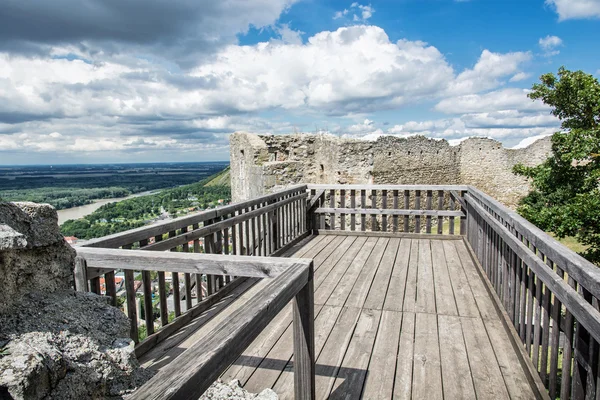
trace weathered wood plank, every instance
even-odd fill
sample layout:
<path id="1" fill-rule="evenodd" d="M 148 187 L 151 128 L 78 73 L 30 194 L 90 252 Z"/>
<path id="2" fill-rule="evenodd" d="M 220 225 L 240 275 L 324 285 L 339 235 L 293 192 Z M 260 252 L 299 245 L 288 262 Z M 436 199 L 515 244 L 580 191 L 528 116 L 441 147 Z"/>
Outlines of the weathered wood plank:
<path id="1" fill-rule="evenodd" d="M 412 240 L 411 243 L 405 287 L 405 291 L 403 305 L 403 311 L 408 312 L 415 312 L 416 307 L 417 291 L 418 257 L 419 259 L 419 240 Z"/>
<path id="2" fill-rule="evenodd" d="M 469 362 L 473 367 L 471 371 L 476 392 L 478 399 L 509 399 L 509 395 L 498 364 L 496 357 L 484 326 L 482 320 L 478 318 L 469 318 L 461 317 L 462 328 L 468 355 Z"/>
<path id="3" fill-rule="evenodd" d="M 393 399 L 407 400 L 412 398 L 413 364 L 414 352 L 415 330 L 415 313 L 405 312 L 402 315 L 402 323 L 398 350 Z"/>
<path id="4" fill-rule="evenodd" d="M 397 359 L 397 351 L 399 343 L 402 318 L 402 313 L 384 310 L 381 315 L 381 319 L 375 342 L 368 367 L 368 372 L 363 390 L 362 397 L 366 399 L 391 399 L 393 396 L 393 392 Z M 403 357 L 406 355 L 402 354 L 399 356 Z"/>
<path id="5" fill-rule="evenodd" d="M 379 238 L 377 243 L 359 275 L 345 303 L 345 305 L 352 307 L 362 307 L 365 301 L 375 275 L 379 266 L 389 239 L 385 238 Z"/>
<path id="6" fill-rule="evenodd" d="M 412 398 L 417 399 L 443 399 L 441 368 L 439 348 L 437 319 L 435 314 L 416 313 L 413 364 Z"/>
<path id="7" fill-rule="evenodd" d="M 451 282 L 450 276 L 442 242 L 435 240 L 431 240 L 431 247 L 433 271 L 435 295 L 436 307 L 438 314 L 451 315 L 458 315 L 458 311 L 457 309 Z"/>
<path id="8" fill-rule="evenodd" d="M 383 308 L 385 310 L 398 311 L 402 311 L 403 307 L 406 283 L 409 264 L 411 243 L 411 239 L 401 239 L 392 271 L 388 288 Z"/>
<path id="9" fill-rule="evenodd" d="M 400 242 L 400 238 L 391 238 L 389 241 L 378 267 L 366 300 L 363 307 L 366 308 L 381 310 L 383 307 L 387 292 L 391 274 L 395 264 L 396 256 Z"/>
<path id="10" fill-rule="evenodd" d="M 424 239 L 424 234 L 415 233 L 395 232 L 373 232 L 351 231 L 339 231 L 317 230 L 315 235 L 352 236 L 375 237 L 400 238 Z M 457 235 L 446 235 L 428 234 L 426 239 L 447 240 L 462 240 L 462 237 Z"/>
<path id="11" fill-rule="evenodd" d="M 531 399 L 536 398 L 527 379 L 525 371 L 521 368 L 521 364 L 511 343 L 507 333 L 502 324 L 499 320 L 484 320 L 484 324 L 490 338 L 498 364 L 502 373 L 509 395 L 511 399 Z"/>
<path id="12" fill-rule="evenodd" d="M 330 394 L 329 399 L 346 399 L 356 397 L 362 390 L 366 375 L 376 335 L 377 334 L 381 311 L 368 309 L 362 309 L 361 313 L 353 333 L 352 338 L 348 347 Z"/>
<path id="13" fill-rule="evenodd" d="M 471 368 L 468 361 L 467 352 L 464 342 L 462 328 L 460 318 L 456 316 L 446 315 L 438 315 L 439 343 L 444 397 L 447 399 L 475 399 L 476 397 L 471 374 Z M 479 367 L 474 364 L 474 368 Z"/>
<path id="14" fill-rule="evenodd" d="M 460 259 L 453 241 L 444 241 L 443 245 L 448 267 L 452 286 L 458 311 L 460 316 L 475 317 L 479 317 L 479 312 L 467 278 L 461 265 Z"/>
<path id="15" fill-rule="evenodd" d="M 344 275 L 341 279 L 331 295 L 326 302 L 327 305 L 338 306 L 343 306 L 359 275 L 377 242 L 377 238 L 368 238 L 362 249 L 354 259 Z"/>
<path id="16" fill-rule="evenodd" d="M 496 319 L 498 318 L 496 310 L 492 300 L 483 283 L 474 263 L 469 254 L 464 242 L 454 242 L 454 243 L 460 262 L 474 298 L 481 318 L 486 319 Z"/>
<path id="17" fill-rule="evenodd" d="M 141 250 L 129 250 L 94 248 L 77 248 L 77 252 L 82 256 L 93 266 L 104 268 L 131 270 L 140 270 L 197 273 L 254 277 L 275 277 L 297 261 L 292 259 L 261 257 L 223 256 L 225 255 L 166 252 L 153 252 Z"/>
<path id="18" fill-rule="evenodd" d="M 462 185 L 395 185 L 357 184 L 309 184 L 305 186 L 309 189 L 317 189 L 315 190 L 323 189 L 328 190 L 333 189 L 337 190 L 341 189 L 352 190 L 405 190 L 443 190 L 448 191 L 453 190 L 457 191 L 464 190 L 469 190 L 472 186 Z"/>
<path id="19" fill-rule="evenodd" d="M 322 278 L 321 272 L 316 274 L 315 281 L 321 281 L 320 285 L 317 282 L 317 289 L 315 292 L 315 304 L 325 304 L 348 269 L 352 264 L 353 261 L 362 249 L 367 239 L 363 237 L 357 237 L 348 250 L 344 252 L 342 257 L 335 265 L 325 279 Z"/>
<path id="20" fill-rule="evenodd" d="M 351 237 L 343 237 L 343 240 L 334 244 L 333 241 L 330 247 L 331 252 L 324 252 L 324 254 L 330 253 L 325 260 L 321 257 L 314 259 L 315 265 L 319 265 L 318 269 L 319 273 L 315 278 L 315 287 L 319 287 L 323 282 L 327 280 L 328 276 L 331 271 L 341 259 L 343 257 L 347 254 L 352 245 L 356 239 L 355 237 Z"/>
<path id="21" fill-rule="evenodd" d="M 87 263 L 84 257 L 78 255 L 75 259 L 74 277 L 75 279 L 75 289 L 80 292 L 89 292 L 88 283 L 88 277 L 87 272 L 88 270 Z"/>
<path id="22" fill-rule="evenodd" d="M 434 313 L 436 312 L 436 303 L 434 289 L 434 280 L 432 262 L 431 245 L 429 240 L 421 239 L 419 241 L 417 290 L 417 299 L 415 307 L 415 311 L 419 312 Z"/>
<path id="23" fill-rule="evenodd" d="M 356 324 L 360 314 L 360 308 L 352 307 L 343 307 L 341 312 L 330 334 L 317 359 L 317 365 L 326 368 L 323 372 L 317 369 L 316 383 L 316 399 L 324 399 L 329 396 L 349 344 Z"/>
<path id="24" fill-rule="evenodd" d="M 400 209 L 386 209 L 370 208 L 366 209 L 358 208 L 331 208 L 319 208 L 315 209 L 315 213 L 320 214 L 338 214 L 347 213 L 371 215 L 373 219 L 377 215 L 415 216 L 419 217 L 424 216 L 428 218 L 435 217 L 451 217 L 449 216 L 459 217 L 464 214 L 460 211 L 456 211 L 421 209 L 414 210 Z"/>

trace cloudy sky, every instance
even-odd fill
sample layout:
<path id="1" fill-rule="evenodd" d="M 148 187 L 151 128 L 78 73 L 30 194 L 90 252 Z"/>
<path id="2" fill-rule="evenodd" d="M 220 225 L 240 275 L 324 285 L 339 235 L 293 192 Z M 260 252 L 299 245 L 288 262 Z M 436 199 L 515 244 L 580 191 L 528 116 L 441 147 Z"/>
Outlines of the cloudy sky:
<path id="1" fill-rule="evenodd" d="M 600 76 L 600 54 L 597 41 L 600 36 L 600 0 L 374 0 L 370 2 L 293 0 L 2 0 L 0 19 L 0 164 L 184 161 L 228 160 L 228 135 L 238 129 L 259 133 L 323 132 L 354 137 L 375 137 L 384 133 L 402 136 L 417 134 L 454 140 L 469 136 L 486 136 L 498 139 L 510 148 L 523 140 L 556 131 L 558 123 L 545 106 L 527 99 L 527 91 L 543 72 L 556 72 L 561 65 Z"/>

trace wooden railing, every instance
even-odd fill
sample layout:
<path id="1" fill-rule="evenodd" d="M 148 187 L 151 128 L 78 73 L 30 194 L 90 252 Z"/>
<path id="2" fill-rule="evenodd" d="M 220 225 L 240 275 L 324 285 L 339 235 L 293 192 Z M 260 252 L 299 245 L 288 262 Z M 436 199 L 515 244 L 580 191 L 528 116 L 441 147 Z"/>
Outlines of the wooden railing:
<path id="1" fill-rule="evenodd" d="M 439 234 L 464 234 L 466 227 L 466 214 L 459 201 L 467 190 L 468 186 L 452 185 L 447 186 L 435 185 L 307 185 L 310 192 L 309 215 L 312 229 L 321 232 L 334 231 L 339 234 L 341 232 L 391 232 Z"/>
<path id="2" fill-rule="evenodd" d="M 276 255 L 285 246 L 307 235 L 306 224 L 306 186 L 300 185 L 279 192 L 242 202 L 89 241 L 80 248 L 117 249 L 151 251 L 170 251 L 186 260 L 186 255 L 196 253 L 231 255 L 256 255 L 263 256 Z M 179 258 L 162 259 L 148 256 L 146 265 L 141 264 L 135 269 L 121 263 L 107 264 L 98 262 L 87 266 L 85 260 L 79 259 L 76 269 L 76 289 L 110 296 L 114 305 L 118 303 L 117 286 L 115 277 L 119 270 L 123 271 L 127 314 L 132 321 L 131 338 L 138 344 L 139 338 L 136 300 L 138 293 L 143 295 L 144 322 L 140 325 L 145 328 L 149 343 L 137 345 L 136 352 L 141 354 L 153 343 L 165 337 L 165 333 L 155 332 L 182 318 L 173 328 L 205 309 L 232 290 L 235 285 L 225 290 L 237 275 L 220 269 L 215 273 L 190 269 L 179 269 L 180 264 L 173 261 Z M 158 282 L 158 302 L 160 325 L 156 327 L 153 309 L 157 304 L 153 302 L 154 280 Z M 171 274 L 172 308 L 168 306 L 167 274 Z M 157 264 L 155 260 L 169 261 L 169 265 Z M 196 299 L 194 305 L 192 299 L 194 291 Z M 102 277 L 105 285 L 100 285 Z"/>
<path id="3" fill-rule="evenodd" d="M 552 398 L 594 399 L 600 397 L 599 377 L 600 321 L 599 303 L 600 295 L 600 269 L 565 247 L 524 219 L 481 191 L 470 187 L 465 197 L 467 213 L 467 239 L 515 329 L 535 369 Z"/>
<path id="4" fill-rule="evenodd" d="M 100 292 L 99 277 L 104 274 L 107 294 L 116 300 L 114 272 L 124 269 L 129 317 L 136 321 L 134 271 L 141 271 L 145 304 L 152 306 L 149 300 L 150 271 L 158 271 L 162 334 L 167 335 L 216 301 L 241 281 L 230 277 L 259 274 L 283 285 L 289 277 L 283 264 L 271 258 L 269 266 L 260 264 L 260 259 L 244 257 L 247 267 L 244 271 L 239 255 L 278 255 L 284 247 L 312 233 L 322 234 L 393 235 L 464 235 L 487 278 L 487 284 L 513 335 L 513 341 L 526 367 L 541 378 L 532 384 L 545 386 L 552 398 L 600 398 L 598 368 L 600 361 L 600 270 L 489 196 L 470 186 L 384 185 L 302 185 L 267 196 L 93 241 L 78 250 L 90 263 L 88 267 L 80 257 L 76 277 L 79 287 Z M 176 320 L 168 327 L 164 273 L 172 273 L 174 298 L 179 299 L 178 272 L 183 273 L 186 311 L 183 315 L 175 306 Z M 208 297 L 191 306 L 191 291 L 195 283 L 200 286 L 207 283 Z M 234 270 L 227 264 L 211 261 L 210 257 L 228 257 L 238 265 Z M 261 299 L 244 308 L 248 312 L 254 307 L 268 307 Z M 149 336 L 147 347 L 160 340 L 160 331 Z M 252 323 L 236 313 L 236 322 L 248 327 Z M 150 331 L 154 326 L 153 318 L 146 315 L 146 325 Z M 192 356 L 205 360 L 204 352 L 197 350 Z M 197 252 L 216 253 L 220 256 L 192 254 Z M 137 339 L 136 323 L 132 328 L 132 338 Z M 123 262 L 122 252 L 132 257 Z M 227 336 L 227 327 L 217 333 Z M 239 347 L 230 343 L 236 354 Z M 145 345 L 141 342 L 136 349 L 143 349 Z M 172 252 L 149 253 L 148 250 Z"/>
<path id="5" fill-rule="evenodd" d="M 312 260 L 281 258 L 162 252 L 150 252 L 142 250 L 131 250 L 82 247 L 77 249 L 80 264 L 84 258 L 90 267 L 105 269 L 121 269 L 127 271 L 183 271 L 187 273 L 215 275 L 232 275 L 237 277 L 230 286 L 247 278 L 258 278 L 267 279 L 260 291 L 236 310 L 221 324 L 205 335 L 205 339 L 193 345 L 178 356 L 177 361 L 164 366 L 153 378 L 139 388 L 130 398 L 135 399 L 197 399 L 251 343 L 280 311 L 293 299 L 293 310 L 295 399 L 315 399 L 314 342 L 313 268 Z M 178 320 L 191 319 L 190 311 Z M 128 288 L 128 295 L 133 292 Z"/>

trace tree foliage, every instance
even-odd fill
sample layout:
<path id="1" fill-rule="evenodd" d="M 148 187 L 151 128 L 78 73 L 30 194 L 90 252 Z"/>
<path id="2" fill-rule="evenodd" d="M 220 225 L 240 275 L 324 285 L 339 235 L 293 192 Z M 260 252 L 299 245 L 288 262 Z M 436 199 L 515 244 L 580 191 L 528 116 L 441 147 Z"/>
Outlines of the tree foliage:
<path id="1" fill-rule="evenodd" d="M 561 131 L 554 134 L 552 138 L 552 154 L 544 163 L 535 167 L 515 166 L 515 173 L 531 178 L 532 190 L 520 203 L 519 212 L 526 218 L 541 228 L 553 232 L 559 237 L 574 236 L 589 249 L 581 255 L 600 265 L 600 84 L 596 78 L 581 71 L 573 72 L 561 67 L 557 75 L 550 73 L 542 75 L 540 79 L 541 83 L 534 84 L 529 98 L 539 100 L 552 107 L 552 113 L 561 120 Z"/>

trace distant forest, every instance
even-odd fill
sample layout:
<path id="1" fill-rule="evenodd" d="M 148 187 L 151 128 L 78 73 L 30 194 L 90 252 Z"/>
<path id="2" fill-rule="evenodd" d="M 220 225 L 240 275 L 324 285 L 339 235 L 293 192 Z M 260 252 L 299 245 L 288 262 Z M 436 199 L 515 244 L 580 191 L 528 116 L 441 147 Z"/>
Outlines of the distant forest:
<path id="1" fill-rule="evenodd" d="M 126 197 L 131 194 L 195 183 L 223 170 L 229 163 L 220 163 L 130 164 L 72 166 L 6 167 L 0 168 L 0 199 L 7 201 L 31 201 L 39 203 L 49 203 L 57 209 L 62 209 L 89 204 L 95 199 Z"/>
<path id="2" fill-rule="evenodd" d="M 94 212 L 81 219 L 66 221 L 61 227 L 61 232 L 66 236 L 74 236 L 80 239 L 90 239 L 120 232 L 145 225 L 161 216 L 175 217 L 189 212 L 217 207 L 221 199 L 223 204 L 229 203 L 231 199 L 230 185 L 215 185 L 213 181 L 219 181 L 222 174 L 228 174 L 228 169 L 223 172 L 205 179 L 200 182 L 171 189 L 167 189 L 155 194 L 138 197 L 104 205 Z"/>

